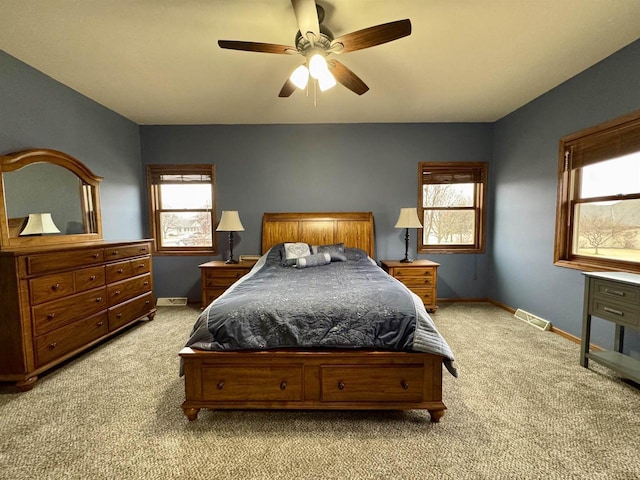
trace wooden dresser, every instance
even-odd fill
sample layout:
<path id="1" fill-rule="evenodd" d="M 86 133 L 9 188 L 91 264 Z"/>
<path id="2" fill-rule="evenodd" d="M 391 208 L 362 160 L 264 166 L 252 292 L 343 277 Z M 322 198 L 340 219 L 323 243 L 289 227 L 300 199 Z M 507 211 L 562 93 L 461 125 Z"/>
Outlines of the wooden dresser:
<path id="1" fill-rule="evenodd" d="M 133 242 L 94 242 L 82 244 L 24 248 L 0 251 L 0 283 L 2 294 L 0 310 L 0 381 L 15 381 L 19 390 L 29 390 L 38 379 L 38 375 L 102 340 L 115 334 L 127 326 L 146 317 L 151 320 L 156 313 L 152 284 L 151 240 L 142 240 Z"/>
<path id="2" fill-rule="evenodd" d="M 235 264 L 228 264 L 223 261 L 215 260 L 199 265 L 201 272 L 202 309 L 206 307 L 237 280 L 248 273 L 257 261 L 256 260 L 242 261 Z"/>
<path id="3" fill-rule="evenodd" d="M 404 283 L 407 287 L 421 298 L 427 310 L 434 312 L 438 309 L 437 302 L 437 269 L 440 264 L 427 260 L 415 260 L 410 263 L 405 263 L 400 261 L 384 260 L 381 263 L 383 269 L 392 276 Z"/>

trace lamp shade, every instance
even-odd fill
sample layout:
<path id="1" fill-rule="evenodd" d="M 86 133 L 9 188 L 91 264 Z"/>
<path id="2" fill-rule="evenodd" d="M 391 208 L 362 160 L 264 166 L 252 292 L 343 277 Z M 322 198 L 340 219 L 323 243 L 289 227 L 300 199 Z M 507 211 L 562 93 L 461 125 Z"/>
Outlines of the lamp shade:
<path id="1" fill-rule="evenodd" d="M 244 228 L 240 220 L 239 216 L 238 211 L 222 211 L 221 219 L 216 230 L 221 231 L 233 232 L 244 231 Z"/>
<path id="2" fill-rule="evenodd" d="M 396 223 L 395 228 L 421 228 L 423 227 L 418 217 L 416 208 L 401 208 L 400 214 Z"/>
<path id="3" fill-rule="evenodd" d="M 52 233 L 60 233 L 60 230 L 56 226 L 53 221 L 50 213 L 36 213 L 34 214 L 29 214 L 27 224 L 20 234 L 20 236 L 27 235 L 36 235 Z"/>

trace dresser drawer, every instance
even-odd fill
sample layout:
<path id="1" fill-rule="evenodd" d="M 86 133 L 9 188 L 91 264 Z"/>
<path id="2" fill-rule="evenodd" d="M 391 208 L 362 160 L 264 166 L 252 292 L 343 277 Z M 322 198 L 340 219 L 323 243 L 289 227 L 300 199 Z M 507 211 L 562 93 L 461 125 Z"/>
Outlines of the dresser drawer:
<path id="1" fill-rule="evenodd" d="M 335 402 L 366 401 L 377 402 L 375 401 L 419 402 L 423 400 L 423 383 L 424 373 L 422 365 L 409 365 L 405 366 L 391 365 L 359 365 L 331 366 L 323 365 L 321 369 L 321 401 Z"/>
<path id="2" fill-rule="evenodd" d="M 107 309 L 106 296 L 106 289 L 102 287 L 82 293 L 69 296 L 59 300 L 55 300 L 47 303 L 32 307 L 32 317 L 35 331 L 35 335 L 41 335 L 70 323 L 80 318 L 89 316 Z"/>
<path id="3" fill-rule="evenodd" d="M 603 300 L 608 299 L 618 304 L 625 305 L 636 306 L 640 307 L 640 289 L 630 286 L 615 282 L 595 278 L 591 280 L 593 283 L 593 294 L 603 299 Z"/>
<path id="4" fill-rule="evenodd" d="M 203 366 L 203 400 L 210 401 L 299 401 L 303 399 L 303 368 L 292 366 L 266 366 L 227 367 L 223 365 Z"/>
<path id="5" fill-rule="evenodd" d="M 130 277 L 150 272 L 151 261 L 150 257 L 141 257 L 131 260 L 127 260 L 114 263 L 107 265 L 107 283 L 111 283 L 126 279 Z"/>
<path id="6" fill-rule="evenodd" d="M 74 284 L 74 272 L 48 275 L 33 279 L 29 281 L 29 287 L 31 299 L 31 304 L 35 305 L 60 298 L 70 295 L 75 293 Z"/>
<path id="7" fill-rule="evenodd" d="M 139 276 L 133 277 L 127 280 L 108 285 L 107 288 L 107 295 L 110 306 L 123 302 L 151 290 L 151 274 L 145 274 Z"/>
<path id="8" fill-rule="evenodd" d="M 152 308 L 153 304 L 153 294 L 150 292 L 140 296 L 119 304 L 117 306 L 109 308 L 108 313 L 109 327 L 109 331 L 112 331 L 132 321 L 148 314 Z"/>
<path id="9" fill-rule="evenodd" d="M 106 311 L 97 315 L 77 321 L 38 337 L 35 339 L 36 361 L 37 366 L 41 366 L 86 344 L 108 333 L 108 325 Z"/>
<path id="10" fill-rule="evenodd" d="M 137 256 L 148 255 L 152 252 L 150 252 L 149 244 L 145 243 L 135 244 L 136 245 L 118 246 L 110 247 L 105 249 L 105 260 L 107 261 L 118 260 L 131 257 Z"/>
<path id="11" fill-rule="evenodd" d="M 79 292 L 105 285 L 105 266 L 100 266 L 98 267 L 94 267 L 82 269 L 75 272 L 74 273 L 75 292 Z"/>
<path id="12" fill-rule="evenodd" d="M 97 249 L 91 249 L 35 255 L 30 255 L 26 257 L 27 271 L 30 274 L 36 274 L 81 267 L 104 262 L 104 252 L 102 248 Z"/>

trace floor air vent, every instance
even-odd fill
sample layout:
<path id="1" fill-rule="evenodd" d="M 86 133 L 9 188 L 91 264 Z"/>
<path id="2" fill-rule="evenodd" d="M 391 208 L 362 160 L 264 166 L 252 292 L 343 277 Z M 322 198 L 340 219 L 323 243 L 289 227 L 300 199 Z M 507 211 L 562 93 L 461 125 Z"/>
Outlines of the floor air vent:
<path id="1" fill-rule="evenodd" d="M 544 331 L 548 330 L 552 327 L 550 322 L 532 314 L 521 309 L 517 309 L 514 315 L 517 318 Z"/>
<path id="2" fill-rule="evenodd" d="M 158 298 L 156 305 L 159 306 L 183 306 L 187 305 L 187 301 L 188 301 L 187 297 L 166 297 L 164 298 Z"/>

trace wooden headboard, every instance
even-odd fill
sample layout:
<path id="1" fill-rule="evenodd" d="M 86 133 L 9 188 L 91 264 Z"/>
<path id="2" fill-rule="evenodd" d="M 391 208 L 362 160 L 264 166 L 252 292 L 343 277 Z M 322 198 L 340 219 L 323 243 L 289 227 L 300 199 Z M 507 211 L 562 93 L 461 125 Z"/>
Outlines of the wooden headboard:
<path id="1" fill-rule="evenodd" d="M 264 213 L 262 224 L 262 254 L 266 253 L 273 245 L 284 242 L 303 242 L 314 245 L 344 243 L 346 248 L 359 248 L 365 251 L 370 257 L 374 258 L 374 229 L 372 212 L 321 212 L 319 213 Z"/>

